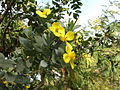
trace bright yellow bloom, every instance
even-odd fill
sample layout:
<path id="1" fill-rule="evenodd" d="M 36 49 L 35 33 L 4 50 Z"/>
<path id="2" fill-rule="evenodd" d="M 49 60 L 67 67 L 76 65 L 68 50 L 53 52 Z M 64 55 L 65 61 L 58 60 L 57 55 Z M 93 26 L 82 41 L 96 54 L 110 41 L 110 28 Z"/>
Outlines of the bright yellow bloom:
<path id="1" fill-rule="evenodd" d="M 41 17 L 46 18 L 48 17 L 44 14 L 42 14 L 44 13 L 40 11 L 36 11 L 36 15 L 37 14 Z"/>
<path id="2" fill-rule="evenodd" d="M 30 88 L 30 86 L 26 85 L 28 86 L 25 86 L 26 89 Z"/>
<path id="3" fill-rule="evenodd" d="M 40 17 L 44 18 L 48 18 L 47 17 L 51 12 L 51 10 L 49 9 L 45 9 L 43 12 L 39 11 L 40 10 L 36 11 L 36 15 L 37 13 Z"/>
<path id="4" fill-rule="evenodd" d="M 72 46 L 69 44 L 71 43 L 66 42 L 67 46 L 66 44 L 66 52 L 68 52 L 63 54 L 63 59 L 65 63 L 69 63 L 70 61 L 71 68 L 74 69 L 74 64 L 75 56 L 76 56 L 74 51 L 71 50 L 73 49 Z"/>
<path id="5" fill-rule="evenodd" d="M 65 29 L 59 24 L 61 23 L 55 22 L 54 22 L 51 27 L 48 28 L 53 32 L 55 36 L 60 37 L 65 35 Z"/>
<path id="6" fill-rule="evenodd" d="M 70 31 L 69 30 L 66 34 L 66 35 L 60 37 L 60 40 L 63 41 L 70 41 L 74 39 L 74 32 Z"/>
<path id="7" fill-rule="evenodd" d="M 4 81 L 3 83 L 4 83 L 7 88 L 9 83 L 7 82 L 9 81 Z"/>
<path id="8" fill-rule="evenodd" d="M 52 12 L 51 11 L 50 9 L 46 9 L 42 12 L 46 15 L 48 15 Z"/>
<path id="9" fill-rule="evenodd" d="M 70 61 L 75 59 L 75 52 L 73 51 L 68 53 L 63 54 L 63 60 L 64 58 L 65 63 L 69 63 Z"/>

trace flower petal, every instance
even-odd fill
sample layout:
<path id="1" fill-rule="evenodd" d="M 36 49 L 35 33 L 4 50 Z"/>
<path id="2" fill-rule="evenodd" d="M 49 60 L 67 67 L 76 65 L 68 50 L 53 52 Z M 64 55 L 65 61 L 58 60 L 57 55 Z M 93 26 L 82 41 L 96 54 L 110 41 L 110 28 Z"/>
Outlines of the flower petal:
<path id="1" fill-rule="evenodd" d="M 74 60 L 71 60 L 70 63 L 72 69 L 74 69 L 75 64 L 74 66 Z"/>
<path id="2" fill-rule="evenodd" d="M 60 39 L 60 40 L 64 42 L 65 40 L 65 36 L 61 36 Z"/>
<path id="3" fill-rule="evenodd" d="M 37 9 L 36 14 L 41 15 L 42 13 L 42 12 L 38 10 Z"/>
<path id="4" fill-rule="evenodd" d="M 70 43 L 66 42 L 66 52 L 69 53 L 71 52 L 73 48 Z"/>
<path id="5" fill-rule="evenodd" d="M 64 55 L 63 53 L 63 58 L 65 63 L 69 63 L 70 59 L 69 55 L 66 53 Z"/>
<path id="6" fill-rule="evenodd" d="M 44 9 L 43 13 L 48 16 L 51 12 L 51 10 L 49 9 Z"/>
<path id="7" fill-rule="evenodd" d="M 58 31 L 61 35 L 62 37 L 65 36 L 65 29 L 61 26 L 60 28 L 59 26 L 59 31 Z"/>
<path id="8" fill-rule="evenodd" d="M 36 11 L 36 14 L 40 16 L 41 17 L 46 18 L 48 17 L 44 14 L 42 14 L 44 13 L 40 11 Z"/>
<path id="9" fill-rule="evenodd" d="M 61 26 L 60 23 L 56 22 L 55 22 L 51 25 L 54 27 L 60 27 Z"/>
<path id="10" fill-rule="evenodd" d="M 61 34 L 55 31 L 56 32 L 53 32 L 55 36 L 60 37 L 61 35 Z"/>
<path id="11" fill-rule="evenodd" d="M 48 28 L 53 32 L 54 31 L 54 27 L 51 26 L 51 27 Z"/>
<path id="12" fill-rule="evenodd" d="M 70 31 L 68 31 L 65 36 L 67 41 L 70 41 L 74 39 L 74 32 Z"/>
<path id="13" fill-rule="evenodd" d="M 70 56 L 71 60 L 75 60 L 75 57 L 76 55 L 74 51 L 73 51 L 69 53 L 69 58 Z"/>

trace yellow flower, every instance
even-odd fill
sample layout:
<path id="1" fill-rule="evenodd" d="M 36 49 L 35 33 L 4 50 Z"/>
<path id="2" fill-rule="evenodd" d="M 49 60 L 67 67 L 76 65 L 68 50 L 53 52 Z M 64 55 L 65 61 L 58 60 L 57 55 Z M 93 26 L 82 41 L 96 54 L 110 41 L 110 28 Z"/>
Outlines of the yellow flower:
<path id="1" fill-rule="evenodd" d="M 28 86 L 25 86 L 26 89 L 30 88 L 30 86 L 26 85 Z"/>
<path id="2" fill-rule="evenodd" d="M 63 41 L 70 41 L 74 39 L 74 32 L 70 31 L 69 30 L 66 34 L 66 35 L 60 37 L 60 40 Z"/>
<path id="3" fill-rule="evenodd" d="M 63 54 L 63 58 L 65 62 L 65 63 L 69 63 L 70 61 L 75 59 L 75 53 L 76 52 L 72 51 L 71 52 Z"/>
<path id="4" fill-rule="evenodd" d="M 36 15 L 37 13 L 40 17 L 44 18 L 48 18 L 47 17 L 51 12 L 51 10 L 50 9 L 46 9 L 42 12 L 38 10 L 36 11 Z"/>
<path id="5" fill-rule="evenodd" d="M 60 37 L 65 35 L 65 29 L 59 24 L 61 23 L 55 22 L 54 22 L 51 27 L 48 28 L 53 32 L 55 36 Z"/>
<path id="6" fill-rule="evenodd" d="M 16 84 L 14 83 L 16 82 L 11 82 L 12 85 Z"/>
<path id="7" fill-rule="evenodd" d="M 4 81 L 3 83 L 4 83 L 7 88 L 9 83 L 7 82 L 9 81 Z"/>
<path id="8" fill-rule="evenodd" d="M 46 15 L 48 15 L 52 12 L 51 11 L 50 9 L 46 9 L 42 12 Z"/>
<path id="9" fill-rule="evenodd" d="M 66 44 L 66 52 L 68 52 L 63 54 L 63 59 L 65 63 L 69 63 L 70 61 L 71 68 L 74 69 L 74 64 L 75 56 L 76 56 L 74 51 L 71 50 L 73 49 L 72 46 L 69 44 L 71 43 L 66 42 L 67 46 Z"/>

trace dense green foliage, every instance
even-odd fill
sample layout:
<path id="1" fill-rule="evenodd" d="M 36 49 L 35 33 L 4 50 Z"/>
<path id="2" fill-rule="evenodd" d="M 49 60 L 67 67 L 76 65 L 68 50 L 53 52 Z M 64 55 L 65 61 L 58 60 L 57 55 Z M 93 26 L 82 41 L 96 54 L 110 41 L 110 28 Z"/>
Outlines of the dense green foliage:
<path id="1" fill-rule="evenodd" d="M 120 15 L 120 12 L 116 11 L 109 10 L 109 8 L 103 12 L 103 14 L 95 20 L 90 20 L 88 26 L 84 27 L 75 24 L 77 21 L 81 12 L 79 8 L 83 5 L 80 0 L 52 0 L 52 6 L 48 4 L 44 6 L 38 6 L 36 0 L 2 0 L 1 3 L 2 8 L 0 12 L 0 72 L 0 90 L 50 90 L 94 90 L 120 90 L 120 20 L 117 20 L 116 15 Z M 66 63 L 67 58 L 73 58 L 73 54 L 69 54 L 66 48 L 67 46 L 66 42 L 69 42 L 71 46 L 67 48 L 71 48 L 70 53 L 73 51 L 75 52 L 75 59 L 72 63 L 72 59 L 71 59 L 70 63 Z M 114 6 L 120 9 L 120 2 L 114 1 L 115 2 L 110 2 L 110 6 Z M 74 32 L 74 40 L 69 34 L 67 38 L 67 32 Z M 72 16 L 74 18 L 64 18 L 64 14 L 68 14 L 68 16 Z M 53 23 L 58 21 L 61 26 L 54 26 Z M 66 34 L 62 36 L 57 36 L 62 33 Z M 65 59 L 65 54 L 70 56 Z M 63 30 L 60 34 L 57 30 Z M 49 13 L 44 10 L 48 9 Z M 39 14 L 35 13 L 39 10 Z M 60 39 L 63 38 L 64 40 Z"/>

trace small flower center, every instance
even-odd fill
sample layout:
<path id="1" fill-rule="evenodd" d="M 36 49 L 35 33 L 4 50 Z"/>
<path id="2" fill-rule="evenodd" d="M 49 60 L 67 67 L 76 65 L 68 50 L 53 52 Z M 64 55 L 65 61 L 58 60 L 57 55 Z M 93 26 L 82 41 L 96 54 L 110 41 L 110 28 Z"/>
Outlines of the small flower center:
<path id="1" fill-rule="evenodd" d="M 58 34 L 59 29 L 57 28 L 55 30 Z"/>
<path id="2" fill-rule="evenodd" d="M 72 60 L 73 59 L 75 58 L 75 55 L 72 53 L 70 53 L 69 56 Z"/>

